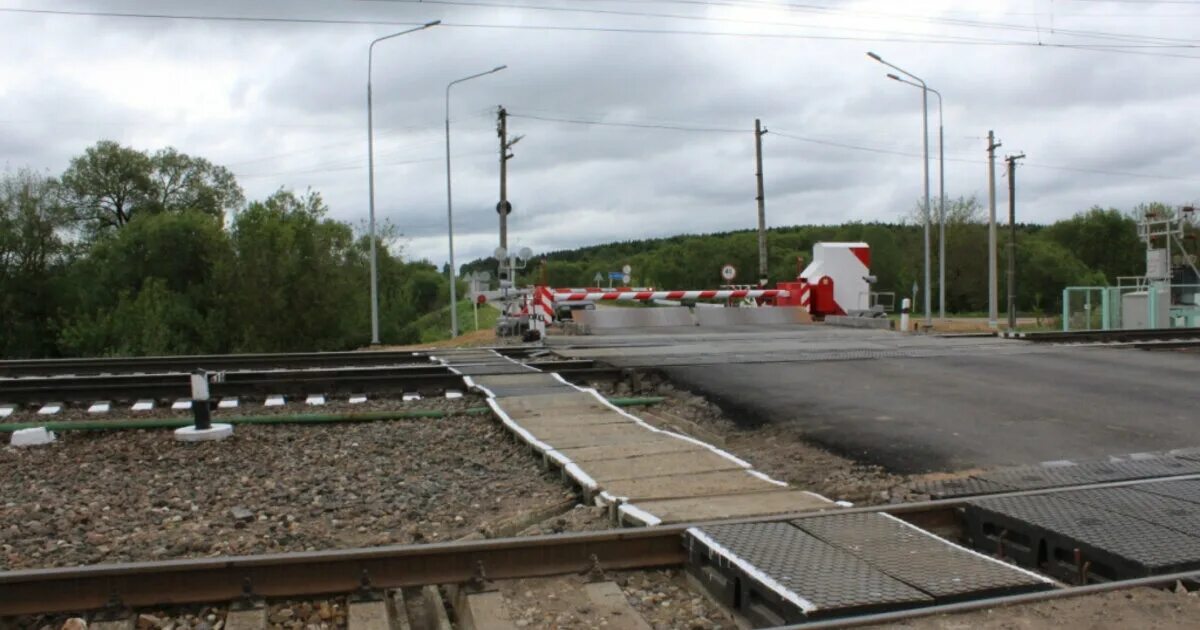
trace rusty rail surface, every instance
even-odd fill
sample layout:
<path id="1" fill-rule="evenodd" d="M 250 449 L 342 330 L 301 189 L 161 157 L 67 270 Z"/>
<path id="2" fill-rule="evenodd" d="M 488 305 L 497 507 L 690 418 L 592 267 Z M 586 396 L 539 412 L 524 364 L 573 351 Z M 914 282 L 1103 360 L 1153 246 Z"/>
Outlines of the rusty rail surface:
<path id="1" fill-rule="evenodd" d="M 129 607 L 232 601 L 249 592 L 258 597 L 289 597 L 353 592 L 365 584 L 378 589 L 467 582 L 483 573 L 488 580 L 551 576 L 587 571 L 597 564 L 605 570 L 641 569 L 682 565 L 686 559 L 679 528 L 655 528 L 547 536 L 341 550 L 151 562 L 0 572 L 0 612 L 1 616 L 87 610 L 106 607 L 116 602 Z"/>

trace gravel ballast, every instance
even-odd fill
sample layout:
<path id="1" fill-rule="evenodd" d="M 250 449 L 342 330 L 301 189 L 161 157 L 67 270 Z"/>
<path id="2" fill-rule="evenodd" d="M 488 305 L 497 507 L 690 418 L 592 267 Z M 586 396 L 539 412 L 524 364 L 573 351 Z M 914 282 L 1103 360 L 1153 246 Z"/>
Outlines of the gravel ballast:
<path id="1" fill-rule="evenodd" d="M 238 426 L 233 437 L 223 442 L 190 444 L 177 443 L 168 429 L 62 433 L 55 444 L 41 447 L 0 447 L 0 570 L 114 562 L 325 549 L 442 541 L 462 537 L 514 516 L 563 503 L 573 495 L 556 477 L 548 474 L 489 417 L 458 415 L 452 417 L 345 424 Z"/>

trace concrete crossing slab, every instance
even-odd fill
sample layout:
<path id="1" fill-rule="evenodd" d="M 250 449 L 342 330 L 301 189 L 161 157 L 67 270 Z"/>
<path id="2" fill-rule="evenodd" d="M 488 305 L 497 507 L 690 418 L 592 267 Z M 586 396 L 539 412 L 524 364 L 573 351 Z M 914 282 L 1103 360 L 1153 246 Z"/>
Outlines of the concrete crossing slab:
<path id="1" fill-rule="evenodd" d="M 505 413 L 515 420 L 525 418 L 547 415 L 553 412 L 570 413 L 580 413 L 598 410 L 612 411 L 613 410 L 589 392 L 567 391 L 566 392 L 527 396 L 505 399 L 503 406 Z"/>
<path id="2" fill-rule="evenodd" d="M 729 470 L 745 470 L 744 463 L 719 455 L 707 449 L 688 452 L 679 452 L 660 455 L 593 461 L 588 463 L 587 470 L 589 475 L 598 482 L 658 477 L 676 474 L 691 474 Z"/>
<path id="3" fill-rule="evenodd" d="M 543 416 L 532 418 L 523 418 L 519 421 L 522 427 L 535 433 L 564 427 L 595 426 L 610 424 L 626 424 L 642 428 L 630 418 L 610 411 L 579 414 L 558 413 L 552 416 Z"/>
<path id="4" fill-rule="evenodd" d="M 744 493 L 694 498 L 685 498 L 645 501 L 623 505 L 619 510 L 623 520 L 637 524 L 665 524 L 691 522 L 729 518 L 740 518 L 806 512 L 825 509 L 836 509 L 836 503 L 810 492 L 791 489 L 782 489 L 778 491 L 746 494 Z M 653 515 L 653 519 L 646 521 L 642 515 Z"/>
<path id="5" fill-rule="evenodd" d="M 567 458 L 577 463 L 584 463 L 599 460 L 608 460 L 624 456 L 633 457 L 663 454 L 679 452 L 689 452 L 699 450 L 703 448 L 695 444 L 666 434 L 657 433 L 648 435 L 646 440 L 635 444 L 585 446 L 572 448 L 565 448 L 557 451 Z"/>
<path id="6" fill-rule="evenodd" d="M 775 492 L 785 487 L 743 469 L 696 473 L 678 474 L 636 479 L 613 480 L 605 484 L 606 492 L 617 500 L 640 502 L 658 500 L 714 496 L 760 492 Z"/>
<path id="7" fill-rule="evenodd" d="M 657 434 L 632 422 L 624 423 L 574 427 L 548 427 L 536 433 L 537 439 L 560 451 L 567 448 L 585 446 L 639 443 Z"/>

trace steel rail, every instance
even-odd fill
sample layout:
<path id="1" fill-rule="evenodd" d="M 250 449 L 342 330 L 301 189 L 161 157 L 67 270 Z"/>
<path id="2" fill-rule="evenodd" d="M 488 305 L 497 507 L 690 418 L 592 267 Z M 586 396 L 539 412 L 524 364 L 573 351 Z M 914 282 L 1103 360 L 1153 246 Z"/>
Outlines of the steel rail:
<path id="1" fill-rule="evenodd" d="M 365 578 L 372 589 L 466 582 L 478 576 L 481 566 L 486 579 L 513 579 L 567 574 L 599 567 L 605 570 L 640 569 L 682 565 L 687 559 L 681 534 L 688 528 L 717 524 L 785 521 L 820 517 L 829 513 L 820 511 L 583 533 L 358 549 L 146 562 L 0 572 L 0 616 L 80 611 L 108 606 L 115 601 L 130 607 L 231 601 L 242 596 L 247 585 L 255 597 L 292 597 L 351 592 L 361 587 Z M 933 531 L 952 533 L 958 518 L 958 510 L 976 497 L 837 509 L 837 513 L 881 512 L 891 514 Z M 1072 490 L 1119 487 L 1170 480 L 1200 479 L 1200 474 L 1166 477 L 992 494 L 992 497 L 1030 496 Z"/>
<path id="2" fill-rule="evenodd" d="M 1155 340 L 1196 339 L 1200 338 L 1200 328 L 1170 328 L 1166 329 L 1144 329 L 1122 330 L 1092 331 L 1059 331 L 1012 333 L 1005 333 L 1004 337 L 1034 342 L 1056 343 L 1069 342 L 1079 343 L 1094 342 L 1125 342 Z"/>
<path id="3" fill-rule="evenodd" d="M 548 536 L 312 552 L 89 566 L 85 567 L 14 571 L 0 574 L 0 616 L 79 611 L 106 607 L 114 602 L 130 607 L 230 601 L 240 599 L 248 590 L 256 597 L 289 597 L 354 592 L 365 584 L 374 589 L 380 589 L 466 582 L 482 574 L 488 579 L 513 579 L 585 572 L 597 565 L 609 571 L 681 565 L 687 559 L 678 528 L 649 528 Z"/>
<path id="4" fill-rule="evenodd" d="M 366 351 L 189 355 L 134 357 L 115 357 L 11 360 L 0 361 L 0 377 L 135 373 L 140 372 L 189 372 L 200 368 L 214 371 L 351 366 L 379 366 L 429 362 L 429 355 L 438 353 L 434 351 Z M 508 356 L 525 356 L 537 348 L 515 347 L 490 348 Z"/>
<path id="5" fill-rule="evenodd" d="M 340 365 L 388 365 L 428 361 L 424 355 L 408 351 L 355 351 L 349 352 L 276 353 L 216 355 L 190 355 L 145 357 L 42 359 L 0 361 L 0 376 L 118 373 L 125 372 L 173 371 L 188 372 L 198 368 L 215 370 L 288 368 Z"/>
<path id="6" fill-rule="evenodd" d="M 427 364 L 419 366 L 259 372 L 225 373 L 222 380 L 210 386 L 213 397 L 267 395 L 297 396 L 318 393 L 328 395 L 363 393 L 386 394 L 417 392 L 424 394 L 439 393 L 449 388 L 466 388 L 462 378 L 444 366 Z M 53 402 L 87 402 L 99 400 L 123 401 L 141 399 L 166 400 L 189 397 L 190 385 L 186 374 L 154 374 L 144 375 L 62 377 L 36 377 L 6 380 L 0 379 L 0 402 L 22 404 Z M 535 367 L 542 366 L 562 374 L 565 378 L 585 380 L 611 380 L 623 378 L 618 368 L 598 367 L 590 360 L 529 363 Z"/>

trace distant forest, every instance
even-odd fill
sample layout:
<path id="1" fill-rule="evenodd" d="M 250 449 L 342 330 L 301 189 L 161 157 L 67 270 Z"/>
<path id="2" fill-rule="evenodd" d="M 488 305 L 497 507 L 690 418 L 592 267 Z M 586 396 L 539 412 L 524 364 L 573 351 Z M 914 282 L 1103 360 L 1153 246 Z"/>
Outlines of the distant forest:
<path id="1" fill-rule="evenodd" d="M 169 148 L 150 153 L 103 141 L 85 150 L 58 176 L 25 170 L 0 173 L 0 357 L 34 357 L 338 350 L 365 346 L 369 341 L 368 240 L 347 223 L 331 219 L 319 193 L 281 190 L 264 199 L 249 201 L 228 169 Z M 1117 276 L 1142 274 L 1145 260 L 1133 217 L 1149 209 L 1175 210 L 1156 203 L 1124 211 L 1094 208 L 1049 226 L 1023 225 L 1018 227 L 1019 311 L 1055 313 L 1064 286 L 1114 284 Z M 592 285 L 595 277 L 631 265 L 633 284 L 678 289 L 709 288 L 721 284 L 718 271 L 725 262 L 736 266 L 744 283 L 757 277 L 757 236 L 750 230 L 613 243 L 547 253 L 530 262 L 523 279 L 559 286 Z M 772 282 L 796 277 L 798 256 L 808 260 L 817 241 L 865 241 L 871 245 L 876 288 L 906 296 L 921 275 L 922 227 L 912 217 L 898 224 L 868 223 L 773 228 L 769 233 L 770 273 Z M 437 312 L 447 313 L 448 274 L 426 261 L 407 261 L 398 254 L 396 229 L 384 228 L 378 240 L 381 338 L 384 343 L 409 343 L 447 334 Z M 987 308 L 987 230 L 978 201 L 971 197 L 947 203 L 947 310 L 979 313 Z M 465 264 L 462 271 L 495 270 L 495 260 L 484 259 Z M 1009 232 L 1000 230 L 1001 271 Z"/>
<path id="2" fill-rule="evenodd" d="M 1116 277 L 1142 275 L 1145 262 L 1144 247 L 1137 234 L 1135 217 L 1146 211 L 1173 212 L 1177 209 L 1158 203 L 1140 205 L 1129 212 L 1095 207 L 1048 226 L 1025 224 L 1017 225 L 1017 302 L 1019 313 L 1059 312 L 1062 289 L 1067 286 L 1116 284 Z M 554 286 L 593 286 L 597 272 L 605 277 L 627 264 L 632 267 L 632 285 L 671 289 L 709 289 L 723 283 L 718 272 L 726 262 L 739 270 L 736 282 L 755 283 L 758 275 L 757 234 L 754 230 L 618 242 L 546 253 L 543 266 L 531 264 L 527 273 Z M 923 280 L 923 228 L 916 210 L 902 223 L 848 223 L 840 225 L 779 227 L 768 230 L 769 273 L 771 284 L 798 276 L 798 257 L 811 262 L 813 244 L 818 242 L 866 241 L 872 248 L 872 272 L 877 278 L 876 291 L 896 293 L 898 299 L 911 295 L 913 283 Z M 975 197 L 946 200 L 946 312 L 979 313 L 988 309 L 987 280 L 988 230 L 985 207 Z M 1007 291 L 1006 278 L 1008 227 L 998 226 L 1000 309 L 1003 313 Z M 933 309 L 937 310 L 938 225 L 931 226 Z M 489 268 L 495 261 L 475 260 L 465 266 L 468 270 Z"/>

